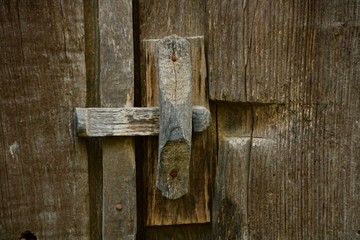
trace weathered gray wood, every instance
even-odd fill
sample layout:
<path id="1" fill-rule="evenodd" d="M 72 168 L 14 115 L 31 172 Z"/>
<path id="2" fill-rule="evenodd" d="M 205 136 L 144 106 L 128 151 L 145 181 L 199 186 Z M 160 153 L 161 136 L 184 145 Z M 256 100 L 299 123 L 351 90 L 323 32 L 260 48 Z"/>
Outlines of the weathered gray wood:
<path id="1" fill-rule="evenodd" d="M 147 149 L 142 150 L 143 156 L 139 158 L 140 164 L 143 169 L 144 189 L 144 203 L 140 206 L 146 206 L 146 225 L 167 225 L 180 224 L 201 223 L 210 222 L 210 202 L 211 198 L 210 171 L 210 167 L 215 161 L 216 146 L 215 135 L 216 124 L 212 124 L 210 128 L 201 133 L 193 135 L 192 140 L 192 155 L 190 165 L 190 188 L 188 193 L 181 198 L 176 200 L 171 200 L 162 196 L 160 191 L 155 187 L 157 174 L 158 143 L 158 139 L 154 137 L 148 139 L 145 144 L 140 145 Z M 204 37 L 186 37 L 191 43 L 192 74 L 193 78 L 192 82 L 193 94 L 193 105 L 199 105 L 204 106 L 209 109 L 209 104 L 207 92 L 207 74 L 204 41 Z M 158 68 L 155 56 L 156 40 L 143 40 L 143 51 L 142 74 L 144 81 L 142 92 L 142 105 L 147 107 L 154 106 L 158 106 L 158 82 L 156 69 Z M 184 18 L 195 16 L 196 9 L 188 9 Z M 160 2 L 154 2 L 153 7 L 161 9 Z M 179 4 L 177 2 L 169 2 L 171 8 Z M 146 27 L 141 31 L 151 35 Z M 186 4 L 195 5 L 200 4 L 190 1 Z M 169 14 L 168 10 L 160 13 L 163 14 Z M 182 25 L 175 25 L 174 28 L 182 27 Z M 154 24 L 162 24 L 162 22 L 154 22 Z M 200 12 L 196 17 L 202 16 Z M 174 231 L 178 231 L 177 227 Z"/>
<path id="2" fill-rule="evenodd" d="M 52 1 L 0 1 L 0 146 L 0 240 L 15 240 L 25 229 L 34 232 L 38 239 L 51 239 L 55 240 L 72 239 L 89 239 L 89 215 L 88 164 L 85 140 L 76 138 L 73 129 L 73 119 L 72 108 L 86 106 L 86 86 L 83 18 L 84 14 L 82 1 Z"/>
<path id="3" fill-rule="evenodd" d="M 99 32 L 94 36 L 98 36 L 98 42 L 99 48 L 93 51 L 98 51 L 99 57 L 97 62 L 99 71 L 98 73 L 99 81 L 100 107 L 133 107 L 134 80 L 133 59 L 133 33 L 132 10 L 132 0 L 105 0 L 103 1 L 98 1 L 98 20 Z M 135 239 L 137 228 L 136 191 L 136 184 L 134 143 L 132 138 L 106 138 L 102 139 L 103 193 L 103 199 L 102 212 L 103 216 L 102 227 L 102 239 Z M 123 206 L 121 210 L 116 208 L 117 203 Z"/>
<path id="4" fill-rule="evenodd" d="M 76 108 L 76 124 L 75 122 L 77 136 L 84 137 L 124 136 L 154 136 L 159 134 L 159 108 L 155 107 L 151 108 Z M 194 106 L 192 112 L 192 123 L 194 132 L 201 132 L 207 129 L 211 123 L 211 114 L 207 108 L 199 106 Z"/>
<path id="5" fill-rule="evenodd" d="M 193 130 L 195 133 L 199 133 L 204 131 L 211 125 L 212 121 L 211 115 L 210 111 L 206 108 L 201 106 L 193 106 L 192 111 L 192 126 Z"/>
<path id="6" fill-rule="evenodd" d="M 159 115 L 160 119 L 159 140 L 158 173 L 156 185 L 164 196 L 170 199 L 176 199 L 181 197 L 188 192 L 189 178 L 189 168 L 191 153 L 192 119 L 192 75 L 190 42 L 186 39 L 175 36 L 170 36 L 160 40 L 157 44 L 157 49 L 159 100 Z"/>

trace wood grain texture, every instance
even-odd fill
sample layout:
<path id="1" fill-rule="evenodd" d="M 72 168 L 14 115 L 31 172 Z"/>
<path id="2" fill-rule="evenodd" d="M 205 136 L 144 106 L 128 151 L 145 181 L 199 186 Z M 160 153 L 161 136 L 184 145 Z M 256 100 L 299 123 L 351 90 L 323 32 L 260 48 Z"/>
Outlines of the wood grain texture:
<path id="1" fill-rule="evenodd" d="M 157 152 L 158 140 L 154 138 L 149 139 L 146 144 L 146 148 L 143 161 L 145 197 L 144 201 L 146 208 L 146 225 L 163 225 L 210 222 L 210 199 L 211 193 L 209 188 L 210 176 L 210 167 L 211 163 L 214 159 L 214 152 L 212 137 L 209 129 L 202 133 L 194 135 L 192 141 L 192 155 L 190 163 L 190 186 L 189 193 L 177 200 L 170 200 L 162 197 L 160 191 L 154 187 L 157 173 Z M 188 38 L 191 44 L 192 59 L 193 91 L 193 105 L 200 105 L 208 107 L 206 88 L 206 64 L 203 38 L 198 37 Z M 158 81 L 156 69 L 155 52 L 156 41 L 152 40 L 147 40 L 143 42 L 144 55 L 142 68 L 143 84 L 142 98 L 143 100 L 143 106 L 157 106 L 158 102 Z"/>
<path id="2" fill-rule="evenodd" d="M 134 77 L 133 68 L 133 37 L 132 14 L 132 1 L 127 0 L 117 1 L 108 0 L 98 2 L 99 46 L 99 77 L 100 107 L 133 107 L 133 81 Z M 134 146 L 133 138 L 104 138 L 102 142 L 103 184 L 103 204 L 102 239 L 135 239 L 136 235 L 137 227 L 136 194 L 136 174 Z M 115 209 L 117 204 L 122 206 L 121 210 Z"/>
<path id="3" fill-rule="evenodd" d="M 89 239 L 89 216 L 88 185 L 86 142 L 75 137 L 73 130 L 73 110 L 76 106 L 85 107 L 86 91 L 83 14 L 83 5 L 81 1 L 1 1 L 0 6 L 0 129 L 0 240 L 16 240 L 20 233 L 28 229 L 35 233 L 39 239 Z"/>
<path id="4" fill-rule="evenodd" d="M 159 95 L 159 119 L 160 123 L 159 136 L 158 173 L 156 182 L 156 186 L 164 197 L 171 199 L 177 199 L 183 196 L 188 192 L 189 184 L 189 169 L 191 154 L 192 128 L 192 82 L 191 49 L 189 40 L 174 35 L 160 40 L 157 43 L 156 51 Z"/>
<path id="5" fill-rule="evenodd" d="M 257 221 L 265 225 L 272 225 L 274 220 L 278 220 L 274 216 L 274 209 L 268 209 L 269 202 L 266 193 L 267 188 L 271 188 L 278 189 L 275 182 L 270 183 L 276 175 L 272 175 L 273 164 L 278 160 L 278 151 L 276 143 L 277 131 L 280 127 L 278 116 L 276 113 L 281 112 L 282 107 L 275 105 L 228 104 L 218 104 L 218 132 L 221 137 L 219 143 L 219 161 L 218 172 L 216 180 L 216 185 L 213 228 L 216 239 L 249 239 L 261 237 L 270 237 L 265 234 L 254 235 L 254 231 L 259 230 L 253 228 L 253 222 Z M 272 203 L 276 204 L 274 199 Z"/>
<path id="6" fill-rule="evenodd" d="M 99 33 L 98 16 L 98 5 L 96 0 L 83 0 L 84 10 L 85 45 L 86 75 L 87 84 L 86 89 L 87 96 L 86 103 L 86 107 L 100 107 L 99 74 L 99 42 L 98 37 Z M 101 239 L 102 233 L 102 194 L 103 196 L 102 182 L 103 170 L 102 163 L 101 138 L 89 138 L 87 141 L 88 165 L 89 184 L 90 218 L 90 239 L 92 240 Z"/>
<path id="7" fill-rule="evenodd" d="M 238 16 L 240 20 L 234 25 L 225 25 L 225 28 L 247 29 L 228 36 L 227 42 L 242 40 L 246 46 L 244 55 L 239 54 L 240 50 L 228 59 L 237 59 L 247 71 L 231 76 L 234 72 L 226 66 L 218 67 L 213 61 L 211 77 L 211 95 L 214 99 L 245 102 L 236 104 L 218 103 L 219 161 L 213 224 L 215 239 L 359 239 L 360 221 L 357 214 L 360 210 L 360 175 L 359 166 L 360 146 L 359 141 L 360 83 L 358 79 L 360 68 L 360 51 L 359 6 L 357 1 L 308 1 L 280 2 L 260 1 L 254 2 L 244 1 L 243 5 L 237 2 L 224 2 L 228 9 L 238 9 L 228 16 Z M 219 44 L 209 56 L 230 56 L 231 52 Z M 214 14 L 210 20 L 215 25 L 220 26 L 216 21 L 227 21 L 214 4 Z M 218 28 L 217 34 L 226 34 L 227 30 Z M 240 90 L 230 91 L 238 84 Z M 226 80 L 218 81 L 222 73 Z M 245 35 L 251 29 L 252 35 Z M 214 44 L 219 41 L 212 39 Z"/>
<path id="8" fill-rule="evenodd" d="M 76 130 L 77 136 L 84 137 L 123 136 L 150 136 L 159 134 L 159 108 L 154 107 L 152 108 L 147 108 L 76 108 Z M 198 106 L 194 106 L 192 110 L 192 123 L 194 132 L 201 132 L 207 129 L 211 123 L 211 113 L 204 107 Z"/>
<path id="9" fill-rule="evenodd" d="M 209 45 L 208 49 L 210 92 L 211 99 L 239 102 L 282 103 L 291 100 L 296 101 L 301 100 L 309 102 L 316 100 L 316 90 L 319 85 L 314 80 L 313 74 L 303 78 L 308 72 L 316 72 L 315 60 L 317 49 L 316 40 L 320 18 L 320 12 L 319 5 L 324 4 L 307 1 L 281 1 L 275 2 L 262 0 L 258 1 L 220 1 L 210 0 L 208 8 L 209 16 Z M 312 92 L 305 96 L 304 92 Z"/>
<path id="10" fill-rule="evenodd" d="M 175 34 L 182 37 L 187 37 L 204 36 L 206 32 L 206 1 L 196 1 L 188 0 L 178 1 L 172 0 L 168 1 L 146 0 L 139 0 L 140 29 L 140 40 L 149 39 L 160 39 Z"/>
<path id="11" fill-rule="evenodd" d="M 182 239 L 191 240 L 212 240 L 211 229 L 211 224 L 192 224 L 190 225 L 181 225 L 169 226 L 147 227 L 145 235 L 146 239 L 151 240 L 156 240 L 160 239 L 167 240 L 184 240 Z"/>

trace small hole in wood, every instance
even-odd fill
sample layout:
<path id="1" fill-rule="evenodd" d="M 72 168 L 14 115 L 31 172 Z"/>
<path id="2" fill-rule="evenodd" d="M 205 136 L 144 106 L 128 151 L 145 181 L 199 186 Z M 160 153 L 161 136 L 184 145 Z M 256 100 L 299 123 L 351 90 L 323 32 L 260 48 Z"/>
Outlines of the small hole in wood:
<path id="1" fill-rule="evenodd" d="M 359 231 L 358 229 L 357 234 L 360 235 L 360 230 Z"/>
<path id="2" fill-rule="evenodd" d="M 173 169 L 170 173 L 170 176 L 173 178 L 177 177 L 178 173 L 177 170 Z"/>

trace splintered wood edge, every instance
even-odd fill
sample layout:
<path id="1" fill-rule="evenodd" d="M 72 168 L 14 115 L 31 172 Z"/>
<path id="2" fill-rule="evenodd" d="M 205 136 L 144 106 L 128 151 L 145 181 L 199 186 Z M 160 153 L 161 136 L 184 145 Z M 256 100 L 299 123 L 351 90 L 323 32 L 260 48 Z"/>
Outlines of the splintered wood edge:
<path id="1" fill-rule="evenodd" d="M 157 107 L 147 108 L 76 108 L 75 123 L 75 132 L 78 137 L 94 137 L 117 136 L 155 136 L 159 134 L 159 108 Z M 192 117 L 193 131 L 196 133 L 202 132 L 210 126 L 212 121 L 210 112 L 207 108 L 200 106 L 193 106 L 192 111 Z"/>

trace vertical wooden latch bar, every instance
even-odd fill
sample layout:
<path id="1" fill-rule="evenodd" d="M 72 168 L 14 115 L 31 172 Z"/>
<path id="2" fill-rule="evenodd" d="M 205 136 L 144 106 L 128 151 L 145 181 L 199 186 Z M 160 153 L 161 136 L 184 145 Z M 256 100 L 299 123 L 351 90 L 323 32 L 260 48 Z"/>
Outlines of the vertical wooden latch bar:
<path id="1" fill-rule="evenodd" d="M 156 184 L 162 195 L 170 199 L 176 199 L 181 197 L 188 192 L 189 178 L 189 167 L 191 155 L 192 119 L 192 77 L 191 54 L 191 47 L 190 42 L 186 39 L 175 36 L 171 36 L 160 40 L 157 44 L 158 77 L 159 83 L 159 118 L 160 122 L 159 139 L 158 175 Z"/>

